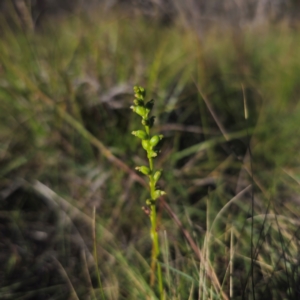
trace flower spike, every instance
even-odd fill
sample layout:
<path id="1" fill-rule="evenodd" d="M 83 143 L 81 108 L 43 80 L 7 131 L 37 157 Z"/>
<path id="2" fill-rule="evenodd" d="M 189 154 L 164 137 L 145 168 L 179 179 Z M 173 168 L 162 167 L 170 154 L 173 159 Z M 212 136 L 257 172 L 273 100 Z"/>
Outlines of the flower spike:
<path id="1" fill-rule="evenodd" d="M 149 163 L 149 166 L 141 166 L 135 168 L 149 178 L 150 198 L 146 200 L 147 207 L 143 207 L 146 214 L 150 217 L 151 223 L 151 230 L 150 234 L 153 246 L 152 248 L 151 265 L 151 281 L 154 282 L 155 270 L 157 267 L 159 285 L 160 299 L 163 299 L 164 296 L 161 267 L 160 263 L 158 261 L 159 251 L 159 243 L 157 230 L 156 203 L 158 198 L 166 194 L 163 190 L 156 188 L 156 184 L 160 178 L 162 173 L 162 170 L 155 171 L 153 159 L 158 156 L 160 142 L 163 138 L 163 135 L 150 135 L 150 130 L 154 124 L 155 116 L 148 117 L 153 107 L 154 103 L 153 99 L 145 103 L 144 97 L 145 99 L 146 92 L 144 88 L 139 86 L 135 86 L 134 91 L 135 95 L 134 104 L 131 109 L 142 118 L 142 125 L 144 126 L 144 130 L 137 130 L 132 132 L 132 134 L 141 140 L 142 147 L 146 152 Z"/>

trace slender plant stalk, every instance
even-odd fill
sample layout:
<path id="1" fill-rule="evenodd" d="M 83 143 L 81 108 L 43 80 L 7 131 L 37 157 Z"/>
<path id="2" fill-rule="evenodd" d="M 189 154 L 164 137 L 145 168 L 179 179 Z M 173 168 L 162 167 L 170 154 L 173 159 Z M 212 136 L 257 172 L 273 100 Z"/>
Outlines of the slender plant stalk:
<path id="1" fill-rule="evenodd" d="M 155 170 L 153 160 L 157 155 L 159 151 L 159 144 L 163 137 L 162 135 L 150 135 L 150 130 L 154 122 L 154 116 L 149 116 L 150 113 L 154 104 L 153 100 L 146 102 L 144 101 L 145 95 L 145 89 L 141 87 L 134 87 L 135 97 L 134 102 L 134 106 L 131 106 L 132 110 L 142 118 L 142 125 L 144 126 L 144 130 L 133 131 L 132 134 L 141 139 L 143 147 L 147 154 L 149 166 L 141 166 L 135 168 L 138 170 L 149 178 L 150 198 L 146 200 L 147 207 L 143 210 L 150 216 L 151 226 L 150 234 L 152 241 L 151 268 L 151 274 L 150 283 L 152 287 L 154 287 L 155 281 L 155 271 L 157 271 L 157 277 L 159 294 L 161 300 L 164 299 L 163 280 L 161 266 L 158 260 L 160 252 L 158 233 L 157 227 L 156 200 L 166 193 L 156 187 L 157 182 L 161 176 L 162 170 Z"/>

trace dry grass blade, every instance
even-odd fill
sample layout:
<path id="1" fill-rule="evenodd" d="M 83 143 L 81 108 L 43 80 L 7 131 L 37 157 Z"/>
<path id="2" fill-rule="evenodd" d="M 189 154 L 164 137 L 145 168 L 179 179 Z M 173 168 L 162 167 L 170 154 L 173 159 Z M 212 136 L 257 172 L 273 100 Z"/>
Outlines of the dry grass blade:
<path id="1" fill-rule="evenodd" d="M 69 277 L 64 268 L 58 260 L 54 257 L 52 257 L 53 261 L 57 264 L 62 275 L 66 280 L 71 292 L 71 297 L 70 299 L 80 300 L 75 290 Z"/>
<path id="2" fill-rule="evenodd" d="M 13 0 L 13 3 L 16 11 L 22 24 L 24 30 L 32 32 L 34 29 L 34 24 L 32 18 L 30 9 L 28 8 L 26 3 L 25 0 Z"/>
<path id="3" fill-rule="evenodd" d="M 211 230 L 213 228 L 215 223 L 220 217 L 224 212 L 225 210 L 229 208 L 229 206 L 237 200 L 239 200 L 241 196 L 245 194 L 252 186 L 253 185 L 250 185 L 248 186 L 240 192 L 223 206 L 223 208 L 219 211 L 214 220 L 211 226 Z"/>
<path id="4" fill-rule="evenodd" d="M 33 185 L 29 186 L 37 193 L 42 196 L 42 197 L 49 207 L 59 210 L 60 213 L 64 219 L 70 224 L 72 224 L 72 218 L 78 218 L 82 221 L 84 221 L 87 225 L 92 226 L 92 219 L 61 197 L 59 196 L 46 186 L 41 183 L 37 181 Z M 82 250 L 86 252 L 87 256 L 89 262 L 95 264 L 93 256 L 88 249 L 81 235 L 78 232 L 76 240 L 80 246 Z M 108 235 L 108 233 L 106 230 L 106 236 L 111 236 L 111 234 Z"/>
<path id="5" fill-rule="evenodd" d="M 83 270 L 85 274 L 85 277 L 91 293 L 93 295 L 93 299 L 97 299 L 95 293 L 91 278 L 88 267 L 87 262 L 86 255 L 86 251 L 82 250 L 81 253 L 81 255 L 83 263 Z"/>
<path id="6" fill-rule="evenodd" d="M 217 125 L 222 133 L 224 137 L 228 142 L 229 138 L 229 137 L 227 132 L 225 128 L 219 120 L 219 119 L 216 114 L 208 99 L 204 93 L 203 92 L 199 85 L 199 83 L 198 85 L 194 79 L 194 83 L 203 99 L 207 107 L 215 121 Z"/>
<path id="7" fill-rule="evenodd" d="M 90 217 L 71 204 L 69 202 L 58 195 L 52 190 L 48 187 L 42 183 L 38 181 L 35 181 L 31 186 L 35 192 L 36 192 L 42 196 L 45 201 L 49 206 L 49 207 L 61 209 L 66 212 L 68 212 L 69 217 L 72 219 L 78 218 L 79 219 L 87 224 L 91 226 L 93 221 Z"/>

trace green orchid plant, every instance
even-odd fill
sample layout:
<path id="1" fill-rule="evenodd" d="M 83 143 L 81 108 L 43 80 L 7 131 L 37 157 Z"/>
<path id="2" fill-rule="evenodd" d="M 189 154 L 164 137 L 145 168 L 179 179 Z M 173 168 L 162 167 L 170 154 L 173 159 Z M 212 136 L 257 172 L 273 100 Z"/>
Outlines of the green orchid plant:
<path id="1" fill-rule="evenodd" d="M 158 155 L 160 142 L 163 138 L 163 135 L 155 135 L 151 136 L 150 131 L 154 123 L 155 116 L 150 116 L 154 103 L 153 99 L 145 103 L 145 98 L 146 92 L 144 88 L 136 85 L 134 88 L 134 105 L 130 108 L 143 119 L 141 122 L 145 129 L 141 130 L 133 131 L 132 134 L 141 140 L 142 147 L 146 152 L 149 164 L 149 166 L 140 166 L 135 168 L 148 177 L 149 181 L 150 195 L 150 199 L 146 200 L 147 209 L 144 209 L 149 215 L 151 223 L 151 229 L 150 233 L 152 241 L 151 270 L 151 286 L 154 286 L 155 280 L 155 270 L 157 270 L 158 290 L 159 288 L 160 299 L 164 299 L 163 282 L 161 267 L 158 258 L 160 253 L 158 233 L 157 230 L 157 216 L 156 209 L 157 199 L 161 196 L 166 194 L 164 191 L 157 188 L 157 183 L 161 176 L 163 170 L 155 170 L 153 160 Z"/>

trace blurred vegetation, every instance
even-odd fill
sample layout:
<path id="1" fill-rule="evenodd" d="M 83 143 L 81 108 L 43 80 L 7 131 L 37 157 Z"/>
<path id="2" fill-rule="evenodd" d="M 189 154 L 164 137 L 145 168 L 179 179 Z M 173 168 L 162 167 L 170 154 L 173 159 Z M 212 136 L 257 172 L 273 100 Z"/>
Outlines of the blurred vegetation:
<path id="1" fill-rule="evenodd" d="M 163 187 L 168 196 L 161 200 L 159 233 L 161 238 L 167 299 L 217 299 L 221 298 L 256 299 L 293 299 L 299 296 L 299 185 L 300 175 L 298 151 L 300 144 L 298 136 L 299 118 L 300 38 L 297 25 L 292 28 L 286 23 L 247 28 L 240 31 L 227 28 L 212 28 L 202 35 L 194 28 L 185 26 L 180 17 L 169 23 L 116 9 L 110 12 L 96 10 L 88 14 L 78 12 L 45 20 L 34 32 L 23 31 L 13 10 L 10 18 L 1 16 L 0 71 L 0 263 L 0 299 L 127 299 L 157 299 L 149 284 L 151 242 L 149 236 L 149 220 L 142 210 L 146 197 L 140 178 L 131 171 L 146 160 L 137 140 L 129 133 L 139 126 L 129 109 L 133 99 L 132 86 L 139 83 L 147 88 L 148 96 L 156 99 L 155 114 L 158 118 L 153 131 L 163 133 L 166 139 L 156 165 L 164 168 Z M 245 119 L 245 106 L 249 118 Z"/>

